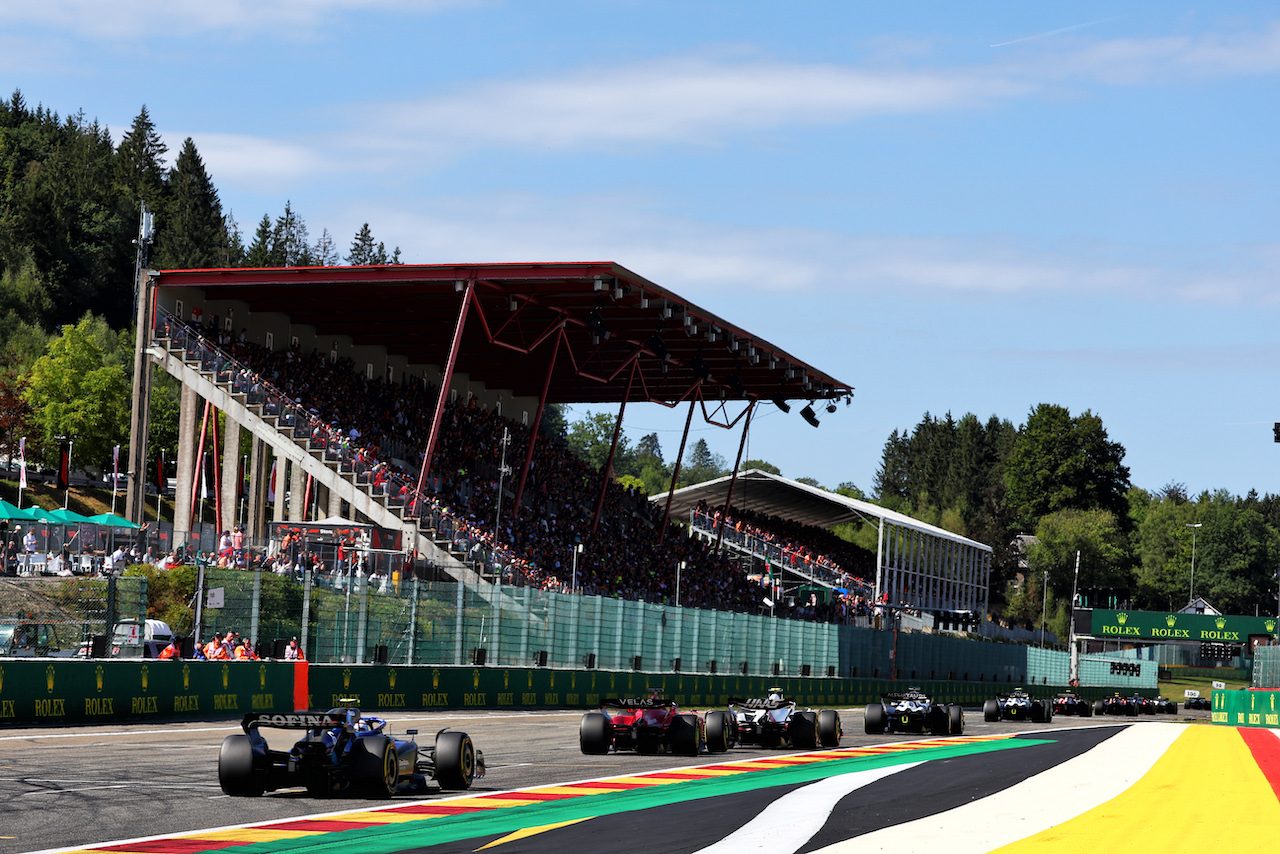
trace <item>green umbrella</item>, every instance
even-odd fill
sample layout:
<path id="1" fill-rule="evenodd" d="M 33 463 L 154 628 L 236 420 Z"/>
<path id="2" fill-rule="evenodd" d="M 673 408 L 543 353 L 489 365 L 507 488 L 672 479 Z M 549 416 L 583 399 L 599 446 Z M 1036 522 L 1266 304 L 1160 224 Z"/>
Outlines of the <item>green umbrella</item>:
<path id="1" fill-rule="evenodd" d="M 16 506 L 0 498 L 0 518 L 12 520 L 34 520 L 39 517 L 34 514 L 42 512 L 37 508 L 20 509 Z"/>
<path id="2" fill-rule="evenodd" d="M 88 518 L 89 521 L 102 526 L 107 526 L 115 528 L 125 528 L 136 529 L 140 526 L 124 518 L 110 513 L 103 513 Z"/>
<path id="3" fill-rule="evenodd" d="M 85 523 L 93 523 L 94 519 L 67 509 L 54 509 L 56 510 L 46 511 L 39 518 L 45 519 L 64 525 L 71 525 Z"/>

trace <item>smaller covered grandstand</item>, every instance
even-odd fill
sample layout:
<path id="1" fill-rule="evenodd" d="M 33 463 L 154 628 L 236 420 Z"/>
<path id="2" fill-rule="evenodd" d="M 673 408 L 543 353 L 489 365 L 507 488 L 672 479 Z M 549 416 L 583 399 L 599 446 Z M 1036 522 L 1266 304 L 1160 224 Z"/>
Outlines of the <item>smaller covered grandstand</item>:
<path id="1" fill-rule="evenodd" d="M 652 497 L 654 504 L 671 506 L 672 519 L 684 519 L 696 535 L 717 543 L 762 574 L 772 576 L 783 595 L 810 594 L 818 588 L 830 591 L 823 601 L 842 596 L 856 606 L 865 601 L 915 612 L 959 613 L 981 618 L 986 614 L 992 551 L 991 547 L 866 501 L 845 496 L 755 469 Z M 861 522 L 877 528 L 875 553 L 836 538 L 828 529 L 845 522 Z"/>

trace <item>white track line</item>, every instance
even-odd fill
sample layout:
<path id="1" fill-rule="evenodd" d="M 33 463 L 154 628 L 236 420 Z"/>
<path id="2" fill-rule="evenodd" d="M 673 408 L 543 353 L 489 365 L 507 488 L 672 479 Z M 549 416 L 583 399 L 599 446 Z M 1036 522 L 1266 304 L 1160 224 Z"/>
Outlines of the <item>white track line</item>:
<path id="1" fill-rule="evenodd" d="M 892 852 L 896 854 L 981 854 L 1028 837 L 1073 818 L 1120 795 L 1143 777 L 1185 730 L 1181 725 L 1133 724 L 1084 753 L 995 794 L 939 814 L 868 833 L 821 849 L 813 854 L 869 854 L 873 852 Z"/>
<path id="2" fill-rule="evenodd" d="M 921 764 L 915 762 L 834 776 L 799 788 L 776 800 L 745 825 L 716 843 L 702 849 L 694 854 L 750 854 L 754 852 L 781 854 L 798 850 L 826 824 L 831 812 L 841 799 L 853 791 L 888 776 Z"/>

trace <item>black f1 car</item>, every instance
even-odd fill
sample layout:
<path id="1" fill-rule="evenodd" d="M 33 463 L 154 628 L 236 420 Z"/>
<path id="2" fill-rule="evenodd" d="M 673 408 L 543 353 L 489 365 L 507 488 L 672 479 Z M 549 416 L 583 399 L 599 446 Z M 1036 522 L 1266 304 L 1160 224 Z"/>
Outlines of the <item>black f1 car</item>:
<path id="1" fill-rule="evenodd" d="M 355 707 L 339 707 L 323 711 L 303 711 L 291 713 L 249 713 L 242 720 L 243 733 L 225 737 L 218 759 L 219 784 L 225 793 L 234 796 L 253 796 L 290 786 L 304 786 L 313 797 L 352 793 L 369 797 L 389 797 L 398 792 L 424 791 L 429 778 L 443 789 L 466 789 L 486 772 L 483 756 L 466 733 L 441 729 L 432 747 L 420 747 L 415 740 L 394 738 L 386 732 L 386 720 L 364 715 Z M 261 733 L 262 728 L 305 730 L 306 734 L 288 751 L 272 750 Z M 409 737 L 416 735 L 417 730 L 406 730 Z"/>
<path id="2" fill-rule="evenodd" d="M 1010 692 L 997 694 L 996 698 L 985 700 L 983 708 L 984 720 L 989 723 L 1003 720 L 1029 720 L 1039 723 L 1051 722 L 1053 709 L 1051 701 L 1034 699 L 1029 693 L 1020 688 Z"/>
<path id="3" fill-rule="evenodd" d="M 797 710 L 797 701 L 785 697 L 781 688 L 771 688 L 768 697 L 746 699 L 730 697 L 729 702 L 736 726 L 736 739 L 739 744 L 754 744 L 768 748 L 786 746 L 802 749 L 809 749 L 838 747 L 843 734 L 838 712 L 834 710 Z"/>
<path id="4" fill-rule="evenodd" d="M 936 735 L 961 735 L 964 730 L 964 715 L 962 706 L 934 703 L 931 696 L 914 686 L 905 692 L 881 694 L 880 702 L 867 705 L 865 715 L 865 730 L 867 734 L 875 734 L 897 732 L 928 733 Z"/>
<path id="5" fill-rule="evenodd" d="M 1139 715 L 1139 705 L 1133 698 L 1123 696 L 1116 692 L 1110 697 L 1101 700 L 1095 701 L 1093 707 L 1094 713 L 1099 715 L 1108 714 L 1112 715 L 1135 716 Z"/>
<path id="6" fill-rule="evenodd" d="M 1211 710 L 1211 699 L 1206 697 L 1196 696 L 1187 698 L 1184 703 L 1184 709 L 1191 710 Z"/>
<path id="7" fill-rule="evenodd" d="M 1053 714 L 1068 715 L 1075 715 L 1083 717 L 1091 717 L 1093 713 L 1093 707 L 1091 703 L 1075 692 L 1063 692 L 1055 695 L 1052 700 L 1052 706 Z"/>
<path id="8" fill-rule="evenodd" d="M 1139 697 L 1135 696 L 1133 700 L 1139 704 L 1139 711 L 1143 714 L 1177 714 L 1177 703 L 1162 696 L 1158 696 L 1154 698 Z"/>
<path id="9" fill-rule="evenodd" d="M 695 713 L 680 713 L 675 702 L 664 698 L 655 690 L 646 698 L 607 699 L 602 701 L 600 711 L 584 713 L 580 725 L 580 749 L 585 754 L 605 754 L 611 751 L 632 750 L 645 755 L 663 752 L 696 756 L 704 749 L 710 753 L 721 753 L 727 751 L 732 742 L 733 718 L 726 711 L 709 711 L 704 718 Z"/>

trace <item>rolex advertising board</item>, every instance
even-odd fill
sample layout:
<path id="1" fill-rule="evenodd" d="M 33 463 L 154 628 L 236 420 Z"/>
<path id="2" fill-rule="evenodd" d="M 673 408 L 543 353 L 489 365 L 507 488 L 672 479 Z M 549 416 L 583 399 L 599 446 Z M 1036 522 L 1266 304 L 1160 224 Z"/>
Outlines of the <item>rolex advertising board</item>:
<path id="1" fill-rule="evenodd" d="M 1115 639 L 1173 641 L 1191 643 L 1201 642 L 1231 644 L 1247 644 L 1252 636 L 1276 634 L 1278 622 L 1275 617 L 1256 617 L 1117 610 L 1093 609 L 1091 616 L 1091 634 L 1098 638 Z"/>

